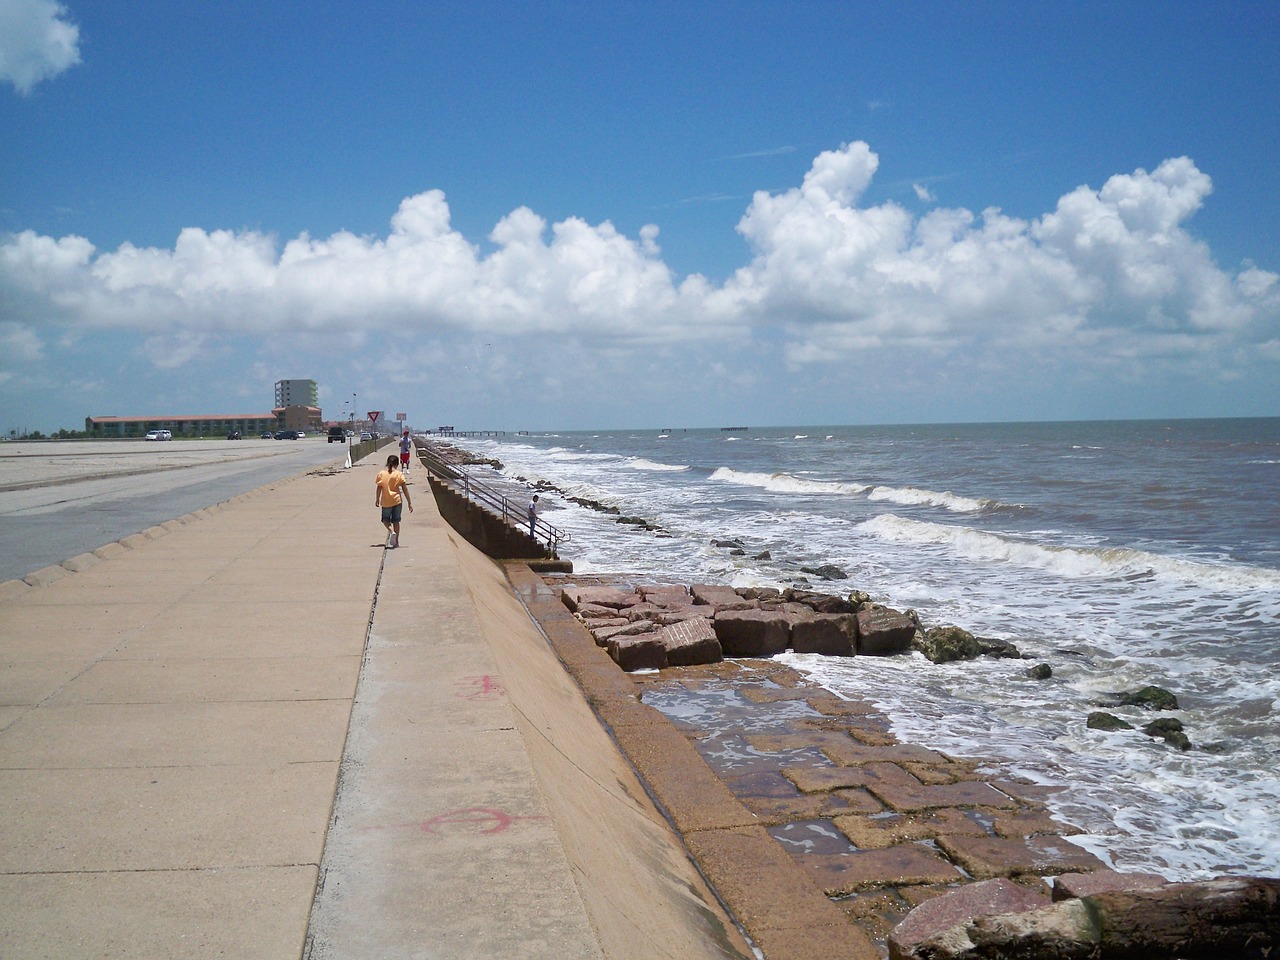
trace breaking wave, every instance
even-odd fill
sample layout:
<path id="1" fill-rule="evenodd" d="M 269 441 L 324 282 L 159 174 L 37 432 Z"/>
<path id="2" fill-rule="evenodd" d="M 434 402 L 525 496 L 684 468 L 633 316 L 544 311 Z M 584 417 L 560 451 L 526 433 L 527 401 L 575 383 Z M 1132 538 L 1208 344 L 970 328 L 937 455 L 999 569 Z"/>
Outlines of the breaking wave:
<path id="1" fill-rule="evenodd" d="M 1005 562 L 1074 579 L 1091 578 L 1131 578 L 1154 577 L 1231 591 L 1280 591 L 1280 571 L 1234 564 L 1213 564 L 1124 547 L 1090 548 L 1055 546 L 1018 540 L 969 527 L 933 523 L 886 514 L 859 524 L 862 531 L 892 542 L 943 545 L 965 559 Z"/>
<path id="2" fill-rule="evenodd" d="M 854 495 L 863 493 L 869 489 L 868 485 L 848 482 L 811 480 L 785 473 L 769 474 L 737 471 L 730 468 L 720 467 L 711 474 L 710 479 L 745 486 L 751 486 L 777 493 L 828 495 Z"/>

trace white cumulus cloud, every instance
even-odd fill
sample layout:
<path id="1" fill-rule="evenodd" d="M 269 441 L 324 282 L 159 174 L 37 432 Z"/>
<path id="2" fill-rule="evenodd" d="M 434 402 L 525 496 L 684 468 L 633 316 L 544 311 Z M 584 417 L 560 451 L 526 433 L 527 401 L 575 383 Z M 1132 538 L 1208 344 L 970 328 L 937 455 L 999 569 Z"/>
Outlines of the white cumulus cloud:
<path id="1" fill-rule="evenodd" d="M 20 94 L 27 94 L 41 81 L 52 78 L 80 62 L 79 45 L 79 28 L 66 19 L 68 11 L 63 5 L 52 0 L 0 0 L 0 80 L 10 82 Z"/>
<path id="2" fill-rule="evenodd" d="M 1043 358 L 1074 357 L 1094 365 L 1150 356 L 1224 368 L 1252 345 L 1276 344 L 1280 322 L 1280 277 L 1250 263 L 1234 274 L 1217 266 L 1208 247 L 1185 228 L 1212 190 L 1210 178 L 1185 157 L 1111 177 L 1101 188 L 1078 186 L 1037 219 L 1010 218 L 994 207 L 979 211 L 937 207 L 917 216 L 894 202 L 862 203 L 880 161 L 866 143 L 854 142 L 818 155 L 798 187 L 755 194 L 738 224 L 752 258 L 719 286 L 696 274 L 680 279 L 661 258 L 658 226 L 647 225 L 631 238 L 606 221 L 594 225 L 574 216 L 552 224 L 525 206 L 509 212 L 489 232 L 487 253 L 452 227 L 446 196 L 434 189 L 403 199 L 384 236 L 298 236 L 283 242 L 262 233 L 186 228 L 171 248 L 96 249 L 88 239 L 21 232 L 0 242 L 0 316 L 9 337 L 36 336 L 41 329 L 135 331 L 144 338 L 143 354 L 165 368 L 195 360 L 224 333 L 281 341 L 381 332 L 434 337 L 558 338 L 609 350 L 644 344 L 696 346 L 781 344 L 791 364 L 845 362 L 871 350 L 926 351 L 935 360 L 1000 369 Z"/>

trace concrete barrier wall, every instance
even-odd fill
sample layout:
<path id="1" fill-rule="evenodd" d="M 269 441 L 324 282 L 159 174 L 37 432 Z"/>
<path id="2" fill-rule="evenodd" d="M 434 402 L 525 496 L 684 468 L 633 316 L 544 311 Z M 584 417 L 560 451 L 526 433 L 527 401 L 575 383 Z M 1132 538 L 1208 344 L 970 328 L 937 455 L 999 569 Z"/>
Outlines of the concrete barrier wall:
<path id="1" fill-rule="evenodd" d="M 433 476 L 429 481 L 439 512 L 450 526 L 486 556 L 497 559 L 543 559 L 549 556 L 548 551 L 525 532 L 517 529 L 472 502 Z"/>
<path id="2" fill-rule="evenodd" d="M 389 437 L 379 437 L 369 441 L 362 441 L 351 444 L 351 461 L 354 463 L 367 456 L 373 453 L 380 448 L 393 442 L 393 439 Z"/>
<path id="3" fill-rule="evenodd" d="M 554 593 L 522 564 L 510 563 L 505 571 L 463 543 L 458 545 L 458 565 L 473 597 L 481 631 L 494 657 L 547 806 L 578 881 L 581 896 L 605 957 L 611 960 L 748 960 L 753 954 L 691 862 L 678 837 L 656 807 L 522 602 L 554 600 Z M 609 664 L 620 688 L 632 690 L 631 680 Z M 560 614 L 572 616 L 555 600 Z M 670 729 L 664 717 L 653 719 Z"/>

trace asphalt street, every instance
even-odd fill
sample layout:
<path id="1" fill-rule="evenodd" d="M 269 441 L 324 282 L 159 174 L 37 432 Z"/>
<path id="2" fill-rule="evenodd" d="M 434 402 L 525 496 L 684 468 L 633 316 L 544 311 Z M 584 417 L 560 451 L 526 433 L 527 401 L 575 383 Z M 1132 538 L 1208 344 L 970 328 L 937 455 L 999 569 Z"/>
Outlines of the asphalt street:
<path id="1" fill-rule="evenodd" d="M 317 438 L 298 441 L 175 441 L 161 444 L 87 442 L 0 444 L 0 582 L 17 578 L 150 527 L 211 505 L 272 482 L 345 459 L 346 448 Z"/>

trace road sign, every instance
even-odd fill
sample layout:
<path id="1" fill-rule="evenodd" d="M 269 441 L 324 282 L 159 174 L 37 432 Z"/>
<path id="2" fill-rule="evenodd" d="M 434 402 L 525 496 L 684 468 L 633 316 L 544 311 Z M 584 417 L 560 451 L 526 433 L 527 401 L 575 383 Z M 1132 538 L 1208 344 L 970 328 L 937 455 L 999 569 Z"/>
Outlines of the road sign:
<path id="1" fill-rule="evenodd" d="M 396 420 L 402 422 L 407 419 L 407 414 L 402 412 L 396 414 Z"/>
<path id="2" fill-rule="evenodd" d="M 367 417 L 371 423 L 375 423 L 383 411 L 367 411 Z"/>

